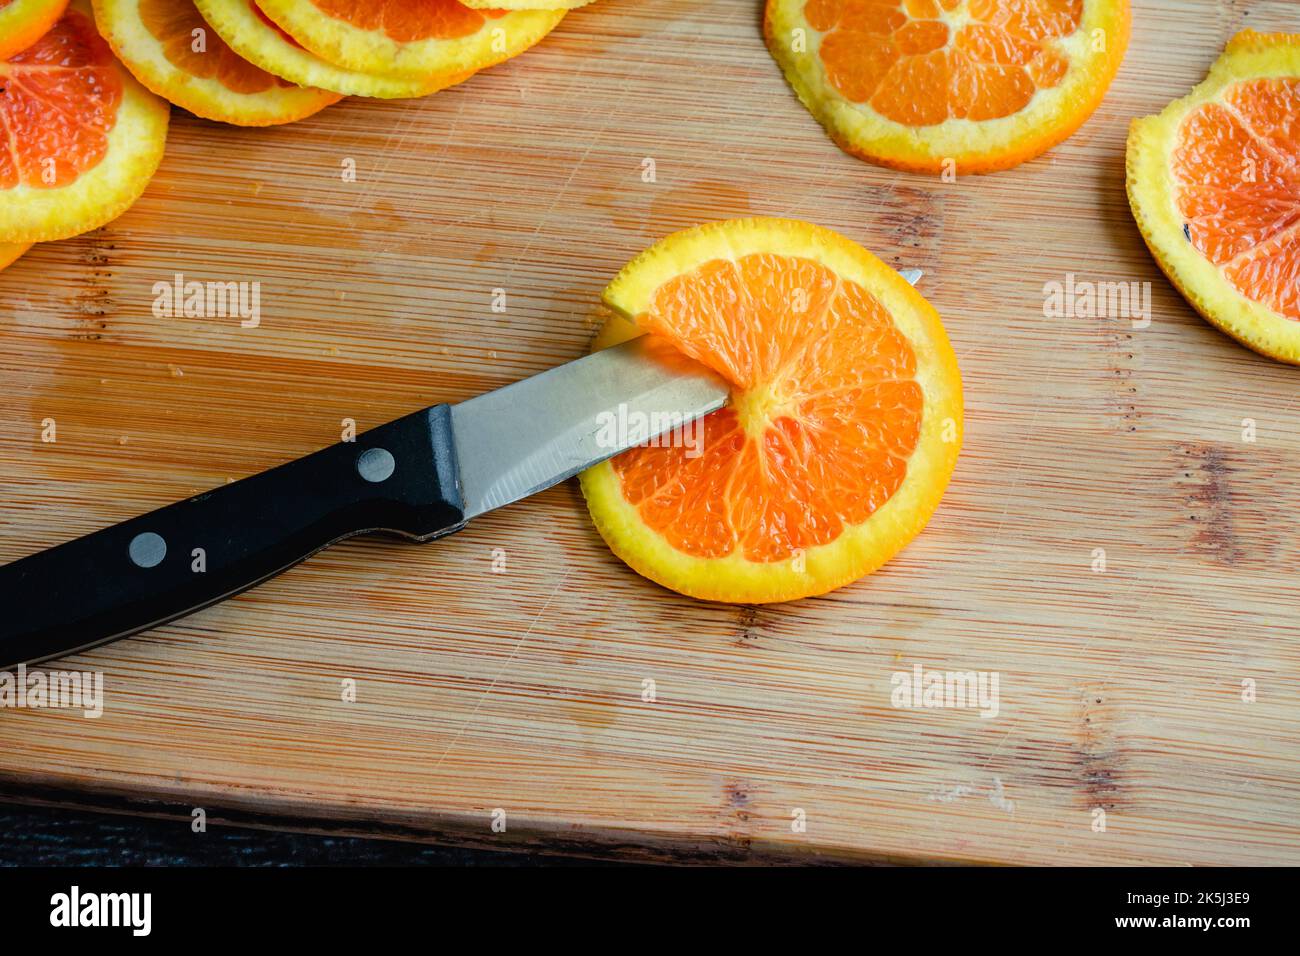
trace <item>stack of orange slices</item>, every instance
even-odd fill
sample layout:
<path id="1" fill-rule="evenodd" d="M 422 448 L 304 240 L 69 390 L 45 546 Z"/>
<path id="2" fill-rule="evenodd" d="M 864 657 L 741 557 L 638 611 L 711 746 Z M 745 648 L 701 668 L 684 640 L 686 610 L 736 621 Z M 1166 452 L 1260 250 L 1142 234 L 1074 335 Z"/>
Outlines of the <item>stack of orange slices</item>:
<path id="1" fill-rule="evenodd" d="M 0 241 L 0 269 L 12 263 L 34 243 L 64 238 L 98 227 L 119 215 L 139 197 L 161 161 L 168 122 L 166 100 L 200 117 L 245 126 L 284 124 L 308 117 L 347 95 L 392 98 L 423 96 L 464 81 L 478 71 L 520 54 L 546 36 L 570 10 L 587 0 L 514 0 L 462 3 L 457 0 L 71 0 L 0 0 Z"/>
<path id="2" fill-rule="evenodd" d="M 481 10 L 450 0 L 93 0 L 100 25 L 119 57 L 145 86 L 199 116 L 251 127 L 291 122 L 313 114 L 346 95 L 392 98 L 421 96 L 461 82 L 479 70 L 518 55 L 544 37 L 564 17 L 564 9 Z"/>
<path id="3" fill-rule="evenodd" d="M 353 70 L 316 55 L 266 15 L 253 0 L 194 0 L 201 14 L 224 41 L 241 56 L 267 72 L 299 85 L 329 90 L 337 94 L 387 98 L 405 98 L 425 95 L 455 84 L 473 75 L 473 71 L 457 73 L 450 68 L 430 71 L 423 75 L 403 76 L 380 70 Z"/>
<path id="4" fill-rule="evenodd" d="M 192 0 L 93 0 L 97 22 L 119 58 L 144 85 L 174 104 L 204 118 L 248 126 L 263 126 L 291 122 L 309 116 L 340 99 L 340 94 L 291 83 L 252 64 L 232 50 L 206 22 Z"/>
<path id="5" fill-rule="evenodd" d="M 346 70 L 414 80 L 463 78 L 474 72 L 513 57 L 535 44 L 553 29 L 565 15 L 564 9 L 479 10 L 455 0 L 256 0 L 264 14 L 295 41 L 317 57 Z"/>
<path id="6" fill-rule="evenodd" d="M 75 0 L 69 5 L 51 3 L 61 14 L 49 28 L 0 64 L 0 140 L 7 148 L 0 148 L 0 266 L 9 264 L 32 243 L 66 238 L 97 228 L 121 214 L 141 195 L 162 160 L 169 118 L 167 104 L 140 85 L 117 61 L 96 28 L 87 0 Z M 17 0 L 34 18 L 39 16 L 25 0 Z"/>

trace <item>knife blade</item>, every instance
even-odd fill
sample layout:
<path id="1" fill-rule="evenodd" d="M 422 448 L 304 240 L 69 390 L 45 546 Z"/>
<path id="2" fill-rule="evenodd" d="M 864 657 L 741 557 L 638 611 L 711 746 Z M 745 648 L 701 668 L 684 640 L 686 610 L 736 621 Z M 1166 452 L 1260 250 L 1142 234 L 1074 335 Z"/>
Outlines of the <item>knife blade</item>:
<path id="1" fill-rule="evenodd" d="M 659 437 L 724 406 L 730 392 L 725 380 L 653 336 L 642 336 L 452 406 L 435 405 L 299 459 L 18 560 L 0 568 L 0 668 L 40 662 L 116 640 L 177 619 L 254 586 L 345 538 L 378 531 L 426 542 L 462 529 L 468 520 L 545 489 L 628 448 Z M 919 270 L 906 270 L 903 276 L 915 284 Z"/>
<path id="2" fill-rule="evenodd" d="M 661 435 L 725 404 L 729 388 L 721 378 L 659 340 L 645 335 L 451 407 L 451 415 L 466 519 L 496 509 L 566 479 L 626 448 Z M 627 423 L 645 424 L 628 430 Z"/>

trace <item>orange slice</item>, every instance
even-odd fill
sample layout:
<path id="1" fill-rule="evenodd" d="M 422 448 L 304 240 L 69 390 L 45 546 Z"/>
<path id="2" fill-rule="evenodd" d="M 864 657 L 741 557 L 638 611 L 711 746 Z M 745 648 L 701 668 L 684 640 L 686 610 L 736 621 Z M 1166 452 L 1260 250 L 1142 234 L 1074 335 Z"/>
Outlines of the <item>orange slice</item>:
<path id="1" fill-rule="evenodd" d="M 243 126 L 265 126 L 291 122 L 309 116 L 342 98 L 339 94 L 320 89 L 300 87 L 263 70 L 239 56 L 208 25 L 191 0 L 93 0 L 99 26 L 121 60 L 142 83 L 166 99 L 200 117 Z"/>
<path id="2" fill-rule="evenodd" d="M 845 151 L 877 164 L 920 172 L 982 173 L 1009 168 L 1043 153 L 1072 134 L 1095 110 L 1118 69 L 1128 42 L 1130 22 L 1129 0 L 767 0 L 765 23 L 767 44 L 800 99 Z"/>
<path id="3" fill-rule="evenodd" d="M 201 14 L 225 42 L 243 58 L 269 72 L 299 85 L 317 87 L 342 94 L 386 98 L 401 98 L 422 96 L 461 82 L 474 74 L 470 73 L 448 76 L 431 74 L 423 77 L 401 77 L 355 71 L 336 66 L 308 51 L 266 16 L 253 0 L 194 0 Z"/>
<path id="4" fill-rule="evenodd" d="M 259 0 L 259 5 L 269 17 L 315 55 L 349 70 L 420 78 L 435 75 L 458 75 L 473 72 L 517 55 L 538 42 L 563 18 L 565 10 L 480 11 L 468 8 L 455 0 Z"/>
<path id="5" fill-rule="evenodd" d="M 1234 37 L 1202 83 L 1158 114 L 1133 121 L 1127 146 L 1127 188 L 1133 214 L 1150 250 L 1169 279 L 1205 319 L 1249 347 L 1283 361 L 1300 365 L 1300 34 L 1263 34 L 1248 30 Z"/>
<path id="6" fill-rule="evenodd" d="M 0 60 L 6 59 L 32 45 L 54 25 L 65 11 L 69 0 L 0 0 Z"/>
<path id="7" fill-rule="evenodd" d="M 31 248 L 32 243 L 0 243 L 0 271 L 10 265 Z"/>
<path id="8" fill-rule="evenodd" d="M 74 0 L 63 17 L 39 41 L 0 64 L 0 242 L 28 243 L 69 237 L 101 226 L 124 212 L 142 193 L 162 160 L 169 115 L 167 104 L 147 91 L 118 63 L 96 29 L 86 0 Z"/>
<path id="9" fill-rule="evenodd" d="M 955 466 L 962 435 L 962 392 L 957 363 L 937 313 L 902 277 L 860 246 L 829 230 L 802 222 L 762 218 L 708 224 L 667 237 L 631 261 L 605 290 L 604 301 L 619 315 L 596 341 L 599 347 L 643 331 L 657 334 L 733 382 L 730 405 L 703 420 L 703 440 L 637 447 L 583 473 L 580 480 L 594 523 L 612 550 L 639 573 L 676 591 L 702 599 L 767 603 L 823 593 L 876 570 L 919 532 L 935 510 Z"/>
<path id="10" fill-rule="evenodd" d="M 596 0 L 461 0 L 463 5 L 472 9 L 487 10 L 570 10 L 591 4 Z"/>

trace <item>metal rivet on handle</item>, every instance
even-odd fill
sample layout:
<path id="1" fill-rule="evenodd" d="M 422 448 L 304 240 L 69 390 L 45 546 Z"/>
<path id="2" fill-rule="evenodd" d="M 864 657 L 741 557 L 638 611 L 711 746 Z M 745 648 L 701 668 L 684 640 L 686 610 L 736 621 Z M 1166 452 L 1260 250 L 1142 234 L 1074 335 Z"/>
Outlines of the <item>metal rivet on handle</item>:
<path id="1" fill-rule="evenodd" d="M 134 537 L 128 546 L 129 555 L 133 563 L 142 568 L 151 568 L 161 563 L 165 556 L 167 548 L 165 540 L 159 535 L 153 532 L 144 532 Z"/>
<path id="2" fill-rule="evenodd" d="M 384 481 L 392 475 L 395 469 L 395 458 L 390 452 L 382 448 L 372 448 L 365 451 L 358 457 L 356 467 L 362 478 L 373 483 L 378 483 Z"/>

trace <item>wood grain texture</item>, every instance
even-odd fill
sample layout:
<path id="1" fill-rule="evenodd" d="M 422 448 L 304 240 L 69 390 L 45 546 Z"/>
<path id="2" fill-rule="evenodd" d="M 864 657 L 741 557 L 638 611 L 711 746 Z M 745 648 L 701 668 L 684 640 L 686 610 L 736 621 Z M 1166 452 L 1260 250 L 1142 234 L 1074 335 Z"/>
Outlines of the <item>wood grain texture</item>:
<path id="1" fill-rule="evenodd" d="M 952 485 L 930 528 L 879 574 L 823 598 L 760 609 L 699 603 L 652 586 L 614 559 L 594 532 L 573 482 L 479 520 L 463 533 L 427 547 L 371 538 L 342 544 L 256 590 L 178 623 L 72 660 L 105 673 L 106 713 L 96 721 L 57 711 L 0 711 L 0 779 L 10 788 L 95 794 L 426 839 L 640 855 L 1032 863 L 1300 863 L 1300 588 L 1296 582 L 1300 456 L 1298 372 L 1245 351 L 1196 317 L 1157 271 L 1130 218 L 1122 184 L 1126 124 L 1191 88 L 1237 28 L 1300 29 L 1290 0 L 1135 0 L 1134 42 L 1101 110 L 1066 144 L 1015 171 L 953 183 L 874 168 L 841 154 L 796 101 L 763 47 L 754 0 L 605 0 L 573 13 L 536 50 L 425 101 L 346 101 L 290 128 L 239 131 L 176 114 L 164 166 L 138 206 L 106 229 L 36 249 L 0 276 L 0 560 L 7 560 L 337 441 L 343 417 L 367 428 L 436 401 L 456 401 L 582 354 L 599 315 L 598 291 L 627 259 L 658 236 L 700 221 L 759 213 L 809 219 L 843 232 L 894 264 L 925 268 L 923 290 L 944 317 L 965 374 L 968 438 Z M 1000 715 L 891 707 L 891 674 L 923 667 L 1000 672 Z M 1066 277 L 1151 283 L 1153 322 L 1144 330 L 1123 319 L 1043 318 L 1043 284 Z M 261 281 L 262 320 L 154 318 L 152 285 L 179 272 L 191 279 Z M 58 421 L 58 442 L 40 442 L 43 419 Z M 357 703 L 339 700 L 344 678 L 358 682 Z M 507 811 L 506 833 L 490 831 L 492 809 Z M 490 310 L 494 288 L 509 296 L 505 314 Z M 1094 548 L 1106 549 L 1106 573 L 1092 572 Z M 355 159 L 358 182 L 340 180 L 344 160 Z M 656 161 L 657 182 L 641 181 L 645 157 Z M 506 573 L 492 574 L 493 549 L 504 550 Z M 1245 679 L 1257 682 L 1258 701 L 1242 702 Z"/>

